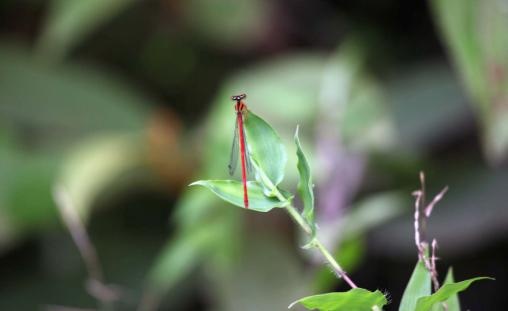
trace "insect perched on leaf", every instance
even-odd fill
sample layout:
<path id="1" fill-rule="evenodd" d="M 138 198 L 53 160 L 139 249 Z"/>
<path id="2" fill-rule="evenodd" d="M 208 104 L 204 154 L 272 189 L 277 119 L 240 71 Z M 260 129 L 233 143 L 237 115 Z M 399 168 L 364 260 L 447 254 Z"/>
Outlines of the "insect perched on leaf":
<path id="1" fill-rule="evenodd" d="M 250 157 L 249 157 L 244 126 L 244 119 L 248 112 L 247 105 L 242 101 L 246 98 L 246 94 L 241 94 L 232 96 L 231 99 L 236 102 L 234 107 L 235 107 L 236 116 L 234 136 L 231 152 L 229 165 L 228 166 L 230 175 L 233 175 L 236 169 L 239 154 L 241 161 L 241 169 L 245 208 L 248 210 L 249 206 L 247 184 L 247 176 L 251 171 Z"/>

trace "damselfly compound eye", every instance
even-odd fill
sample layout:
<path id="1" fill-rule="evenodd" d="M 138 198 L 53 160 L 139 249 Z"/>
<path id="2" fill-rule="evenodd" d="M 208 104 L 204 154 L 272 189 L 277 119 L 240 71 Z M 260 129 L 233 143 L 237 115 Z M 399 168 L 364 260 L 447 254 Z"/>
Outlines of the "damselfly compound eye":
<path id="1" fill-rule="evenodd" d="M 246 98 L 246 94 L 241 94 L 239 95 L 233 95 L 231 98 L 232 100 L 239 101 Z"/>

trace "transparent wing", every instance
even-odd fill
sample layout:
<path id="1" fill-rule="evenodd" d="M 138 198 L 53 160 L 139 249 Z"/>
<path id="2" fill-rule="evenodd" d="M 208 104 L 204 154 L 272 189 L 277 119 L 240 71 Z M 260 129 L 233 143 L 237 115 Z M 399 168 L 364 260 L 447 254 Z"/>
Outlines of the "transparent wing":
<path id="1" fill-rule="evenodd" d="M 235 120 L 235 126 L 234 135 L 230 156 L 230 160 L 228 165 L 228 169 L 230 176 L 234 175 L 237 165 L 239 156 L 239 152 L 238 125 L 238 121 Z"/>
<path id="2" fill-rule="evenodd" d="M 247 175 L 253 176 L 252 175 L 252 170 L 253 172 L 252 164 L 250 158 L 250 154 L 248 145 L 246 139 L 245 130 L 246 129 L 242 128 L 243 132 L 244 143 L 245 149 L 245 158 L 247 171 Z"/>

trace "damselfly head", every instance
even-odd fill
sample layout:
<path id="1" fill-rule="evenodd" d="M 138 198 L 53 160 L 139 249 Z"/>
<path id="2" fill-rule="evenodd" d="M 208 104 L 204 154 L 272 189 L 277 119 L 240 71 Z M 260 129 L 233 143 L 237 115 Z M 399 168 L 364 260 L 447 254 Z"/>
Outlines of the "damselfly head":
<path id="1" fill-rule="evenodd" d="M 233 95 L 231 98 L 232 100 L 237 101 L 237 102 L 242 100 L 246 98 L 246 94 L 241 94 L 239 95 Z"/>

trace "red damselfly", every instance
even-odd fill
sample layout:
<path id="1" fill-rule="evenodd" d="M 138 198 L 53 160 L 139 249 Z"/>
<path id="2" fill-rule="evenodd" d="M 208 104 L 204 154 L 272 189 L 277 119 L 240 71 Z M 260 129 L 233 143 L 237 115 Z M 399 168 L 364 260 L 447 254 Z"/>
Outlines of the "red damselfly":
<path id="1" fill-rule="evenodd" d="M 239 154 L 241 161 L 241 169 L 243 189 L 244 199 L 244 205 L 247 210 L 249 206 L 247 184 L 247 175 L 251 170 L 250 159 L 247 146 L 244 125 L 244 119 L 248 111 L 247 106 L 243 101 L 246 97 L 245 93 L 231 97 L 232 101 L 236 101 L 235 106 L 236 118 L 234 136 L 230 157 L 230 161 L 228 166 L 230 175 L 233 175 L 236 169 Z"/>

